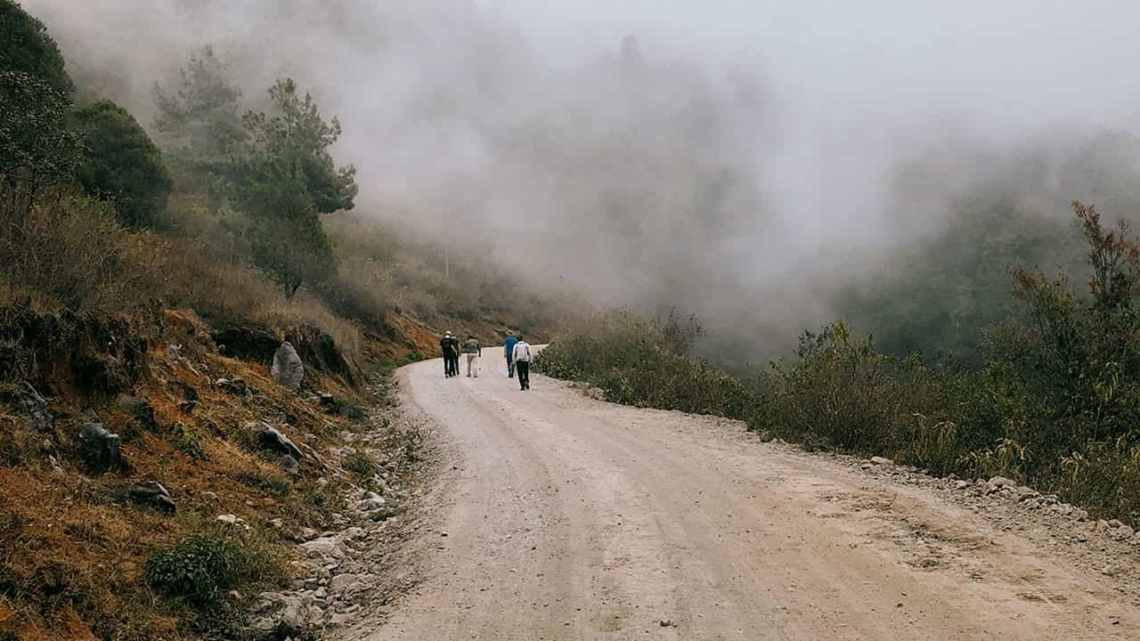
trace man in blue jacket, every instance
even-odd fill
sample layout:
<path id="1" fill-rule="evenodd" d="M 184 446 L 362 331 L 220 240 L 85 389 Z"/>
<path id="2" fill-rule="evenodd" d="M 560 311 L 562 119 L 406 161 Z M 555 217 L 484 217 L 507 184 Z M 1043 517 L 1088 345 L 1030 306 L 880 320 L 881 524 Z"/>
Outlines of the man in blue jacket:
<path id="1" fill-rule="evenodd" d="M 505 354 L 508 367 L 508 374 L 509 378 L 514 378 L 515 365 L 514 358 L 514 348 L 518 341 L 512 332 L 508 332 L 507 336 L 504 343 Z"/>

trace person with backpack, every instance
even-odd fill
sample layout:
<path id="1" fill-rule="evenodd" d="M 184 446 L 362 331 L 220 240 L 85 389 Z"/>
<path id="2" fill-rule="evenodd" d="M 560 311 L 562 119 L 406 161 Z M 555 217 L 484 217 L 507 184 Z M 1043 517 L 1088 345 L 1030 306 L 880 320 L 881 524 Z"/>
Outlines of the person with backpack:
<path id="1" fill-rule="evenodd" d="M 478 377 L 479 359 L 481 356 L 481 347 L 478 341 L 473 336 L 469 335 L 462 347 L 462 352 L 467 356 L 467 377 Z"/>
<path id="2" fill-rule="evenodd" d="M 448 378 L 458 375 L 458 342 L 449 330 L 440 340 L 440 346 L 444 361 L 445 371 L 445 377 Z"/>
<path id="3" fill-rule="evenodd" d="M 529 368 L 532 358 L 532 351 L 530 346 L 520 334 L 513 349 L 513 359 L 516 370 L 517 369 L 520 386 L 523 391 L 530 390 Z"/>
<path id="4" fill-rule="evenodd" d="M 504 342 L 504 351 L 507 362 L 509 378 L 514 378 L 515 369 L 514 358 L 514 348 L 518 341 L 518 340 L 513 333 L 508 332 L 507 336 Z"/>

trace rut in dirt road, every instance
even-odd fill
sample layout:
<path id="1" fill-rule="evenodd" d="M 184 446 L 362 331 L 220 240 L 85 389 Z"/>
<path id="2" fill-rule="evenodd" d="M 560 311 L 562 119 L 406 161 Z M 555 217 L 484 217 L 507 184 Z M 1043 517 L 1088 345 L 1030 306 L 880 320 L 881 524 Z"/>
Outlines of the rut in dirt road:
<path id="1" fill-rule="evenodd" d="M 926 489 L 878 480 L 827 459 L 759 442 L 728 421 L 616 406 L 589 400 L 564 384 L 536 376 L 533 391 L 521 392 L 496 357 L 486 358 L 490 366 L 479 379 L 443 379 L 440 361 L 423 362 L 402 371 L 406 399 L 434 419 L 455 464 L 441 481 L 448 501 L 438 507 L 438 523 L 420 541 L 427 551 L 424 584 L 386 619 L 348 630 L 344 638 L 371 640 L 703 639 L 842 640 L 912 639 L 963 640 L 1140 639 L 1140 608 L 1108 578 L 1019 535 L 1002 531 L 982 517 Z"/>

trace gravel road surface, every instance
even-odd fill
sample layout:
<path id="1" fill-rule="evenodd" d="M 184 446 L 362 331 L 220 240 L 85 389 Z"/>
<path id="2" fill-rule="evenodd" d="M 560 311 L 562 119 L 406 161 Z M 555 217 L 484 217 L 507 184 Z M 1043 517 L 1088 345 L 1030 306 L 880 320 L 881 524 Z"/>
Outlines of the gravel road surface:
<path id="1" fill-rule="evenodd" d="M 444 380 L 440 360 L 417 364 L 401 371 L 404 398 L 431 423 L 445 455 L 429 525 L 420 531 L 424 581 L 383 621 L 348 631 L 346 637 L 379 641 L 629 639 L 692 640 L 963 640 L 1140 639 L 1140 606 L 1111 579 L 1091 567 L 931 489 L 873 475 L 832 458 L 760 442 L 731 421 L 617 406 L 592 400 L 564 383 L 534 376 L 532 391 L 524 392 L 506 374 L 500 351 L 486 350 L 482 377 Z"/>

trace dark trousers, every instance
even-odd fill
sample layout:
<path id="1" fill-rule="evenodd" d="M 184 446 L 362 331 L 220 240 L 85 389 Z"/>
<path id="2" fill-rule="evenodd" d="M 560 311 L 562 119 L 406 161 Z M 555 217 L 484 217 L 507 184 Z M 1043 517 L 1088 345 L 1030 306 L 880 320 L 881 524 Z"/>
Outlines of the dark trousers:
<path id="1" fill-rule="evenodd" d="M 445 376 L 457 376 L 459 372 L 458 354 L 454 354 L 444 353 Z"/>
<path id="2" fill-rule="evenodd" d="M 508 356 L 507 360 L 508 370 L 508 374 L 509 378 L 513 378 L 515 373 L 515 364 L 512 358 Z"/>
<path id="3" fill-rule="evenodd" d="M 530 388 L 529 379 L 529 362 L 520 361 L 515 364 L 516 366 L 521 389 L 526 390 Z"/>

